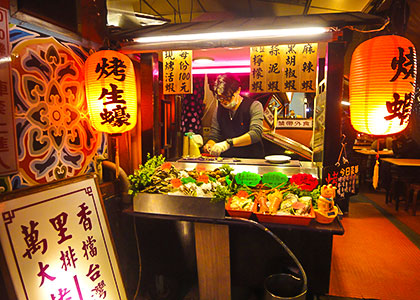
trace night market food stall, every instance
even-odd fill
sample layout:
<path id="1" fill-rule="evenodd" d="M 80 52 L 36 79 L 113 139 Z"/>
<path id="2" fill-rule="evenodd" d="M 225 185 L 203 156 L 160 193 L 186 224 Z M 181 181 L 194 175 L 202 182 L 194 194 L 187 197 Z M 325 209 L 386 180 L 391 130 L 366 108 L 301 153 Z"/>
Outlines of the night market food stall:
<path id="1" fill-rule="evenodd" d="M 192 241 L 197 266 L 199 291 L 202 298 L 231 298 L 231 288 L 245 286 L 262 289 L 264 279 L 273 272 L 279 272 L 285 267 L 276 264 L 282 256 L 280 244 L 273 246 L 273 239 L 266 239 L 258 226 L 263 225 L 287 244 L 302 264 L 308 279 L 308 296 L 328 293 L 333 235 L 343 234 L 344 230 L 337 216 L 339 207 L 333 205 L 336 191 L 342 200 L 344 195 L 357 190 L 357 166 L 346 164 L 340 129 L 340 103 L 342 89 L 345 43 L 340 26 L 382 22 L 378 18 L 357 14 L 330 14 L 327 21 L 320 16 L 276 18 L 255 23 L 249 22 L 231 24 L 227 21 L 214 24 L 166 25 L 157 29 L 147 29 L 138 33 L 130 33 L 122 38 L 121 52 L 138 55 L 143 75 L 142 86 L 153 93 L 142 94 L 143 122 L 153 133 L 148 135 L 151 153 L 158 153 L 159 148 L 168 159 L 164 162 L 161 156 L 145 157 L 146 153 L 142 154 L 144 163 L 129 176 L 134 208 L 125 210 L 142 224 L 144 243 L 153 240 L 157 249 L 161 243 L 144 236 L 149 234 L 167 239 L 168 227 L 183 231 L 183 240 Z M 249 49 L 249 63 L 245 66 L 249 76 L 249 92 L 272 94 L 264 110 L 264 140 L 291 150 L 296 156 L 275 162 L 269 159 L 221 158 L 204 156 L 196 149 L 203 145 L 193 141 L 194 127 L 190 135 L 177 131 L 176 122 L 181 110 L 189 109 L 185 97 L 194 91 L 193 77 L 196 72 L 211 73 L 240 72 L 233 58 L 225 58 L 225 65 L 200 67 L 193 59 L 222 49 L 225 54 L 238 47 Z M 280 99 L 287 92 L 309 92 L 315 94 L 316 100 L 312 107 L 314 119 L 283 120 L 280 112 L 286 103 Z M 317 27 L 312 36 L 297 32 L 255 37 L 250 35 L 251 31 L 264 31 L 280 24 L 289 27 Z M 296 126 L 295 137 L 301 137 L 308 128 L 313 135 L 309 140 L 298 142 L 281 134 L 288 127 Z M 265 259 L 251 259 L 253 272 L 243 270 L 239 258 L 246 256 L 252 257 L 263 250 Z M 292 59 L 299 66 L 286 72 L 277 72 L 277 68 L 284 70 Z M 241 37 L 227 36 L 226 27 L 239 36 L 237 27 L 247 34 Z M 213 33 L 225 28 L 226 39 Z M 312 73 L 298 72 L 300 68 L 319 72 Z M 160 122 L 148 123 L 151 114 Z M 155 257 L 164 257 L 166 252 L 161 250 Z M 298 73 L 297 80 L 285 76 Z M 291 119 L 290 109 L 283 109 Z M 173 154 L 182 152 L 183 156 L 179 158 Z M 143 253 L 151 253 L 144 246 Z M 164 260 L 169 266 L 175 262 Z M 305 56 L 316 52 L 314 57 Z M 336 182 L 335 187 L 327 184 Z M 158 72 L 160 61 L 162 70 Z M 144 265 L 144 273 L 149 272 Z"/>
<path id="2" fill-rule="evenodd" d="M 187 41 L 174 41 L 165 36 L 163 41 L 146 40 L 155 34 L 154 29 L 146 29 L 138 40 L 126 33 L 114 38 L 121 41 L 121 51 L 132 56 L 138 78 L 136 84 L 140 85 L 139 118 L 130 96 L 121 92 L 136 92 L 136 87 L 128 87 L 128 82 L 133 82 L 131 63 L 113 53 L 101 57 L 93 63 L 92 74 L 86 73 L 87 80 L 93 79 L 85 93 L 95 93 L 93 100 L 102 100 L 103 107 L 94 108 L 89 101 L 89 113 L 95 130 L 110 134 L 110 156 L 116 163 L 116 178 L 125 177 L 119 173 L 120 159 L 123 166 L 143 162 L 130 178 L 133 208 L 126 209 L 126 213 L 135 217 L 139 230 L 144 288 L 148 288 L 148 279 L 174 278 L 184 269 L 193 270 L 196 265 L 200 294 L 203 299 L 221 297 L 230 298 L 231 290 L 243 286 L 261 289 L 267 276 L 281 271 L 296 274 L 302 283 L 298 289 L 309 296 L 328 293 L 333 235 L 345 232 L 339 221 L 335 194 L 343 194 L 342 188 L 354 190 L 356 169 L 354 165 L 323 172 L 341 159 L 340 133 L 338 129 L 345 37 L 339 27 L 350 25 L 382 23 L 382 19 L 362 14 L 354 13 L 304 16 L 258 20 L 254 23 L 245 21 L 210 23 L 190 26 L 189 33 L 231 28 L 237 37 L 219 36 L 206 41 L 196 36 Z M 233 50 L 238 47 L 247 48 L 251 55 L 245 69 L 250 75 L 250 92 L 271 95 L 264 108 L 265 140 L 280 146 L 287 146 L 296 156 L 288 158 L 278 156 L 261 160 L 203 157 L 190 137 L 179 131 L 180 104 L 193 89 L 193 56 L 212 49 Z M 313 120 L 307 115 L 296 121 L 289 102 L 295 95 L 285 97 L 286 92 L 298 93 L 297 86 L 301 92 L 311 92 L 318 98 L 313 109 Z M 282 64 L 294 62 L 313 76 L 299 75 L 299 81 L 286 80 L 279 70 Z M 306 29 L 299 33 L 282 30 L 274 35 L 268 29 L 274 27 L 304 27 L 305 24 L 314 28 L 314 36 L 308 37 Z M 133 152 L 125 156 L 128 146 L 121 142 L 121 134 L 132 129 L 138 132 L 131 141 Z M 157 29 L 161 34 L 175 32 L 180 35 L 187 25 L 176 24 Z M 49 222 L 64 236 L 64 212 Z M 337 173 L 347 181 L 338 189 L 323 183 L 339 179 Z M 283 240 L 291 250 L 292 264 L 285 264 Z M 306 61 L 304 55 L 292 55 L 281 63 L 287 52 L 295 52 L 317 55 Z M 174 253 L 191 256 L 178 262 L 162 248 Z M 249 31 L 268 31 L 270 35 L 263 37 L 251 37 Z M 167 71 L 171 60 L 177 60 L 177 70 Z M 87 198 L 91 196 L 90 189 L 96 183 L 89 179 L 89 187 L 85 187 Z M 181 149 L 188 143 L 188 154 L 180 158 Z M 260 80 L 259 76 L 273 73 L 270 81 Z M 95 92 L 88 89 L 96 83 L 103 84 Z M 103 293 L 104 284 L 95 286 L 95 292 Z M 282 135 L 288 130 L 294 133 L 293 139 Z M 292 68 L 286 73 L 293 77 L 298 68 Z M 245 36 L 240 37 L 238 28 L 247 29 Z M 308 142 L 307 132 L 313 133 L 312 145 Z M 89 272 L 99 274 L 91 263 Z M 87 207 L 81 202 L 80 209 L 87 213 Z M 157 155 L 163 152 L 168 161 Z M 154 153 L 153 157 L 146 157 L 146 153 Z M 175 273 L 169 272 L 175 263 Z M 52 57 L 55 53 L 51 50 L 47 54 Z M 115 259 L 112 254 L 111 270 Z M 40 264 L 41 271 L 47 269 Z"/>

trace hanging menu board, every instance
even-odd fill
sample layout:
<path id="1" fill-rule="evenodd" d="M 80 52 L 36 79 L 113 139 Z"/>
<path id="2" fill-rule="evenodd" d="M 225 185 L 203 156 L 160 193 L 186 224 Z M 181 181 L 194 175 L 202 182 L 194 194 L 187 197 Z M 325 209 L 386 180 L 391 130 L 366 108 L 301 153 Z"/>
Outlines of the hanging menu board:
<path id="1" fill-rule="evenodd" d="M 90 174 L 60 181 L 49 184 L 21 190 L 0 196 L 0 235 L 2 255 L 7 266 L 2 263 L 3 273 L 9 275 L 7 282 L 11 282 L 14 286 L 8 288 L 9 292 L 14 293 L 10 298 L 31 300 L 46 299 L 69 299 L 76 300 L 89 299 L 94 300 L 107 299 L 118 300 L 127 299 L 113 246 L 103 205 L 96 183 L 94 175 Z"/>
<path id="2" fill-rule="evenodd" d="M 192 94 L 192 50 L 180 50 L 176 51 L 163 51 L 163 94 Z"/>
<path id="3" fill-rule="evenodd" d="M 326 185 L 331 184 L 338 188 L 336 189 L 337 197 L 344 198 L 347 194 L 348 196 L 357 194 L 359 189 L 359 165 L 355 164 L 344 164 L 346 165 L 332 166 L 328 166 L 323 168 L 323 177 L 322 184 Z"/>
<path id="4" fill-rule="evenodd" d="M 269 46 L 251 47 L 250 56 L 251 69 L 250 78 L 250 91 L 256 93 L 294 92 L 315 92 L 316 84 L 317 50 L 318 43 L 308 43 L 306 44 L 275 45 Z"/>

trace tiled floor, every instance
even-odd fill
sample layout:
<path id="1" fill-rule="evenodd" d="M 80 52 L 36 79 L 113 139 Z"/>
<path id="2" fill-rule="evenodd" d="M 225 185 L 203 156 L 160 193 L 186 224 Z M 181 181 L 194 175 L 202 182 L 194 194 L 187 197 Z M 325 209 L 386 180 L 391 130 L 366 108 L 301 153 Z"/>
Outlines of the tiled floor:
<path id="1" fill-rule="evenodd" d="M 420 267 L 420 215 L 413 216 L 402 208 L 397 211 L 392 203 L 385 204 L 385 190 L 376 191 L 370 189 L 362 189 L 360 194 L 351 198 L 349 213 L 342 221 L 346 234 L 334 238 L 334 244 L 331 276 L 330 295 L 363 299 L 397 300 L 402 299 L 420 299 L 420 288 L 417 274 Z"/>

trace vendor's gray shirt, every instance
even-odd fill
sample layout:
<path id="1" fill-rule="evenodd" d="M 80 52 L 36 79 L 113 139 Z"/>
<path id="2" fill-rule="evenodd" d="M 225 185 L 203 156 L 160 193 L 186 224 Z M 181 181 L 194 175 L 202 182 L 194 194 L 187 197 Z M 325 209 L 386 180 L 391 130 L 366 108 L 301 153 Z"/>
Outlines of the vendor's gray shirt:
<path id="1" fill-rule="evenodd" d="M 261 137 L 263 128 L 263 109 L 262 104 L 258 101 L 254 101 L 250 107 L 250 127 L 247 133 L 250 135 L 252 144 L 261 141 Z M 219 124 L 217 120 L 217 108 L 213 114 L 210 134 L 208 139 L 218 142 L 222 141 L 222 137 L 221 130 Z"/>

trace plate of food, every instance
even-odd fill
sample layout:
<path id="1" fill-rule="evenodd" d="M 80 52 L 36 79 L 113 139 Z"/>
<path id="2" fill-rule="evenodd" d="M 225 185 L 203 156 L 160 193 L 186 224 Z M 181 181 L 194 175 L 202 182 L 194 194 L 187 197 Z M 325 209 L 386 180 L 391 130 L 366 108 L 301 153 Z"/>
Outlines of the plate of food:
<path id="1" fill-rule="evenodd" d="M 265 157 L 265 160 L 271 163 L 282 163 L 289 162 L 291 159 L 291 157 L 284 155 L 270 155 Z"/>

